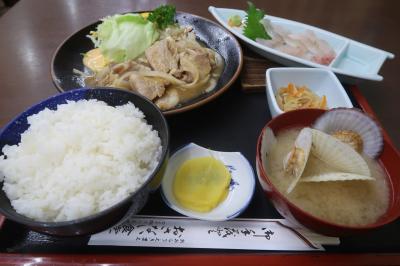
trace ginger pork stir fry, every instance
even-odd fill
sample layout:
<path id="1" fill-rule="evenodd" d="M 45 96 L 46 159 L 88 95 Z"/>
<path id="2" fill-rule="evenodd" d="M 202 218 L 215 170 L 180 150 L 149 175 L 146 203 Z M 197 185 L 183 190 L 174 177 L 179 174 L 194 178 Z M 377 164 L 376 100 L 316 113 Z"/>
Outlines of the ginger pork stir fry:
<path id="1" fill-rule="evenodd" d="M 116 87 L 131 90 L 141 94 L 154 102 L 163 110 L 171 109 L 183 101 L 196 96 L 208 89 L 213 89 L 214 85 L 219 73 L 216 70 L 222 61 L 214 51 L 201 45 L 196 39 L 196 37 L 191 27 L 185 28 L 177 26 L 170 26 L 160 33 L 159 40 L 155 42 L 145 50 L 143 54 L 136 58 L 119 63 L 110 63 L 92 76 L 86 78 L 85 83 L 90 86 L 97 86 Z"/>

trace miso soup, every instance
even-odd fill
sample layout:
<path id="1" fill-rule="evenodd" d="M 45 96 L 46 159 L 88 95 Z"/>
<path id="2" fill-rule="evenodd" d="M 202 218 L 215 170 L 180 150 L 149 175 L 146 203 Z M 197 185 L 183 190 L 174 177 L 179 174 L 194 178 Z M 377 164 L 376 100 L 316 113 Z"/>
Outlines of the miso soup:
<path id="1" fill-rule="evenodd" d="M 286 193 L 290 181 L 283 169 L 283 164 L 284 158 L 292 148 L 295 140 L 301 129 L 297 128 L 279 132 L 277 136 L 277 143 L 272 149 L 266 160 L 265 170 L 271 181 L 280 192 L 286 196 L 288 200 L 303 210 L 319 218 L 333 223 L 350 226 L 357 226 L 370 224 L 376 222 L 387 210 L 389 203 L 389 188 L 387 182 L 388 179 L 384 171 L 377 161 L 371 159 L 363 156 L 366 161 L 375 180 L 330 181 L 322 182 L 299 182 L 291 193 Z M 307 176 L 307 173 L 313 172 L 313 167 L 329 167 L 317 158 L 311 155 L 307 163 L 303 176 Z"/>

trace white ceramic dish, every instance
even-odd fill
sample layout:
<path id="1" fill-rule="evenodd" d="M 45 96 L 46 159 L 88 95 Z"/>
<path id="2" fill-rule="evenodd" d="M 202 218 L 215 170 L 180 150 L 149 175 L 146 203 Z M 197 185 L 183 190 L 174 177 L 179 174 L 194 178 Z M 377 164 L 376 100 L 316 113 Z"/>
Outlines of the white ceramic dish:
<path id="1" fill-rule="evenodd" d="M 297 86 L 306 86 L 320 97 L 324 95 L 327 97 L 327 103 L 328 109 L 339 107 L 343 107 L 352 108 L 353 106 L 344 88 L 333 72 L 327 69 L 309 68 L 269 68 L 266 72 L 266 94 L 267 96 L 269 109 L 272 117 L 282 114 L 284 111 L 280 109 L 275 97 L 276 94 L 280 87 L 286 87 L 289 83 L 293 83 Z"/>
<path id="2" fill-rule="evenodd" d="M 229 220 L 237 216 L 244 211 L 250 202 L 254 193 L 255 185 L 255 178 L 253 170 L 246 158 L 240 152 L 225 152 L 213 151 L 192 143 L 190 143 L 173 154 L 169 160 L 168 165 L 161 184 L 162 196 L 167 205 L 176 211 L 186 216 L 202 220 L 217 221 Z M 204 213 L 191 211 L 184 208 L 176 201 L 172 190 L 174 177 L 180 165 L 186 160 L 198 157 L 203 157 L 205 156 L 212 156 L 222 161 L 230 171 L 232 178 L 227 198 L 215 208 L 209 212 Z"/>
<path id="3" fill-rule="evenodd" d="M 214 17 L 222 25 L 245 43 L 250 49 L 271 60 L 282 64 L 286 66 L 299 66 L 316 67 L 330 69 L 339 75 L 340 79 L 346 82 L 354 83 L 361 79 L 377 81 L 383 80 L 383 78 L 378 72 L 385 60 L 394 58 L 393 54 L 352 40 L 336 34 L 308 25 L 294 21 L 272 16 L 265 16 L 275 25 L 279 25 L 289 30 L 294 33 L 301 32 L 308 29 L 313 31 L 320 38 L 328 42 L 336 53 L 336 58 L 327 66 L 316 63 L 284 53 L 256 42 L 248 38 L 242 34 L 242 29 L 237 27 L 230 27 L 227 22 L 229 18 L 234 15 L 238 15 L 244 19 L 246 13 L 241 10 L 222 8 L 217 8 L 210 5 L 209 11 Z"/>

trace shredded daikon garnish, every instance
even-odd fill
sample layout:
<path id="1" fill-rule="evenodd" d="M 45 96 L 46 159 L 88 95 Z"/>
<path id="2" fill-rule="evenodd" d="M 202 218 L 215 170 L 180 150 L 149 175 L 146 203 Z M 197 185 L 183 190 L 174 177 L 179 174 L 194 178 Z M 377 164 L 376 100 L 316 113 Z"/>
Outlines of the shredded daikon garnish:
<path id="1" fill-rule="evenodd" d="M 312 108 L 327 109 L 327 99 L 324 94 L 321 98 L 305 86 L 300 87 L 296 87 L 293 83 L 289 83 L 287 87 L 281 87 L 278 91 L 276 98 L 278 104 L 282 111 L 288 111 L 298 109 Z"/>

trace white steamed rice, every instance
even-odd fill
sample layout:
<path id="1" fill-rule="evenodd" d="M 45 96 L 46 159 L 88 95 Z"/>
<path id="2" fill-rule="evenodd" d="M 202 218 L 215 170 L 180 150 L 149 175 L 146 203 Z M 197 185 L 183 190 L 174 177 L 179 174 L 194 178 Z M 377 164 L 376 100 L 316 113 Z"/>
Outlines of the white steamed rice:
<path id="1" fill-rule="evenodd" d="M 3 147 L 4 156 L 0 156 L 0 177 L 4 176 L 4 184 L 3 189 L 17 212 L 21 214 L 39 221 L 67 221 L 91 215 L 107 208 L 117 203 L 139 188 L 146 180 L 153 169 L 157 166 L 162 150 L 161 141 L 156 131 L 144 120 L 144 114 L 131 103 L 122 106 L 112 107 L 103 102 L 95 100 L 83 100 L 60 105 L 56 111 L 46 109 L 35 115 L 28 117 L 29 128 L 21 136 L 21 142 L 17 145 Z"/>

